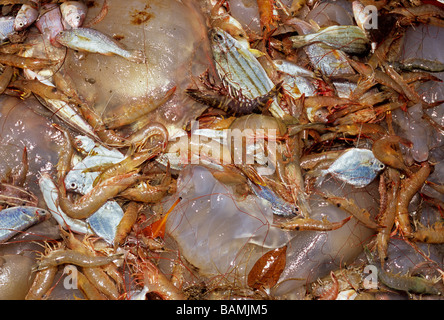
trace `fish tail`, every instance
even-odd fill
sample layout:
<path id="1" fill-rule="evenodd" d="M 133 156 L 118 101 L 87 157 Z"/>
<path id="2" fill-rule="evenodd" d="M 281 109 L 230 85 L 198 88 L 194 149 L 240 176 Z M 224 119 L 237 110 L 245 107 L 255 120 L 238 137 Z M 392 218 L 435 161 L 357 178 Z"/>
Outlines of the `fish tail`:
<path id="1" fill-rule="evenodd" d="M 130 61 L 137 63 L 145 63 L 146 61 L 146 59 L 144 51 L 140 50 L 131 50 L 130 52 L 131 54 L 126 58 Z"/>
<path id="2" fill-rule="evenodd" d="M 292 47 L 295 48 L 300 48 L 308 44 L 308 42 L 304 34 L 299 36 L 293 36 L 290 38 L 292 42 Z"/>

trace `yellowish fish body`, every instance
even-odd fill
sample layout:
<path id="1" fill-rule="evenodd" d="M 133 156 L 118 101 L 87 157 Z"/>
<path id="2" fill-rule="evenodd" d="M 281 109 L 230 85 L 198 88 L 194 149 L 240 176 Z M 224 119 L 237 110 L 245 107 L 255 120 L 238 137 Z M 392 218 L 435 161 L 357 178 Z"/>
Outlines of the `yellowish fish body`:
<path id="1" fill-rule="evenodd" d="M 78 29 L 73 29 L 62 31 L 56 36 L 56 40 L 61 44 L 67 47 L 75 50 L 101 54 L 106 55 L 117 55 L 136 63 L 144 63 L 145 59 L 144 52 L 140 50 L 130 50 L 123 48 L 120 44 L 110 37 L 96 30 L 88 28 L 76 28 Z"/>

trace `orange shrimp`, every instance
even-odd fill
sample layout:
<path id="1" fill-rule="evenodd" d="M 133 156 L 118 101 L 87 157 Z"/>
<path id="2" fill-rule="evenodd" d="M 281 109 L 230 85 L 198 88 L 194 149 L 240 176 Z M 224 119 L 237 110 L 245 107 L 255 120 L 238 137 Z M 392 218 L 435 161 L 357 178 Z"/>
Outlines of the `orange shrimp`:
<path id="1" fill-rule="evenodd" d="M 92 268 L 89 267 L 85 268 L 81 268 L 85 276 L 98 290 L 104 294 L 110 299 L 116 300 L 119 299 L 120 295 L 116 285 L 101 268 Z"/>
<path id="2" fill-rule="evenodd" d="M 6 65 L 11 66 L 22 69 L 28 69 L 35 70 L 44 69 L 54 65 L 54 62 L 46 59 L 42 59 L 26 57 L 22 57 L 17 55 L 11 54 L 0 54 L 0 63 Z"/>
<path id="3" fill-rule="evenodd" d="M 431 226 L 427 228 L 425 227 L 421 227 L 412 234 L 413 238 L 417 241 L 432 244 L 439 244 L 444 243 L 444 223 L 442 222 L 437 222 Z"/>
<path id="4" fill-rule="evenodd" d="M 14 72 L 14 68 L 10 66 L 5 66 L 1 75 L 0 76 L 0 94 L 1 94 L 5 91 L 9 84 L 12 78 Z"/>
<path id="5" fill-rule="evenodd" d="M 327 201 L 335 205 L 339 208 L 345 211 L 353 216 L 365 226 L 372 229 L 379 230 L 383 227 L 371 219 L 370 213 L 365 209 L 358 206 L 353 199 L 342 198 L 327 194 L 323 196 Z"/>
<path id="6" fill-rule="evenodd" d="M 431 172 L 431 168 L 429 164 L 425 162 L 418 171 L 412 174 L 409 178 L 402 181 L 399 193 L 396 202 L 396 218 L 399 225 L 401 231 L 404 236 L 409 237 L 412 235 L 412 230 L 410 222 L 410 216 L 408 210 L 408 206 L 410 202 L 413 197 L 419 190 L 427 179 Z"/>
<path id="7" fill-rule="evenodd" d="M 378 160 L 391 167 L 397 169 L 401 170 L 409 174 L 411 172 L 409 168 L 403 163 L 401 153 L 393 148 L 392 145 L 399 143 L 406 145 L 408 147 L 412 147 L 413 144 L 408 140 L 404 138 L 397 136 L 389 135 L 377 140 L 373 143 L 372 150 L 374 155 Z"/>
<path id="8" fill-rule="evenodd" d="M 351 219 L 351 216 L 350 216 L 339 222 L 333 222 L 333 223 L 329 221 L 324 217 L 322 221 L 309 218 L 294 218 L 281 224 L 277 226 L 285 230 L 308 231 L 330 231 L 338 229 L 341 227 Z"/>
<path id="9" fill-rule="evenodd" d="M 115 237 L 114 242 L 114 247 L 116 247 L 121 244 L 122 244 L 127 235 L 128 235 L 137 219 L 139 211 L 142 207 L 142 205 L 136 202 L 130 202 L 124 213 L 124 214 L 117 228 Z"/>
<path id="10" fill-rule="evenodd" d="M 79 289 L 84 295 L 87 299 L 92 300 L 106 300 L 106 296 L 105 298 L 100 292 L 88 279 L 82 272 L 78 271 L 77 272 L 77 284 Z"/>
<path id="11" fill-rule="evenodd" d="M 37 272 L 32 285 L 25 298 L 25 300 L 39 300 L 43 299 L 45 295 L 50 289 L 53 284 L 58 268 L 55 266 L 53 266 Z"/>
<path id="12" fill-rule="evenodd" d="M 59 189 L 58 191 L 59 195 L 59 205 L 63 212 L 72 218 L 77 219 L 84 219 L 89 217 L 101 207 L 105 202 L 114 197 L 127 188 L 141 181 L 144 178 L 137 173 L 129 173 L 119 176 L 113 177 L 103 181 L 97 185 L 89 192 L 74 203 L 69 200 Z"/>
<path id="13" fill-rule="evenodd" d="M 276 22 L 278 19 L 278 17 L 275 13 L 275 9 L 274 0 L 257 0 L 258 7 L 259 11 L 260 20 L 260 24 L 263 31 L 263 39 L 266 40 L 270 37 L 276 27 L 277 27 Z"/>

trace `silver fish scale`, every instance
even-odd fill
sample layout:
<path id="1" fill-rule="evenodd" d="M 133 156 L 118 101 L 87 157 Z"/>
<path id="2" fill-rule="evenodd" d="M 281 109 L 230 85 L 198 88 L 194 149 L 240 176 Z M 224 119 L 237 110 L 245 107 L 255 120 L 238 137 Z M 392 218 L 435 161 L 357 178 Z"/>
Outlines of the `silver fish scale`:
<path id="1" fill-rule="evenodd" d="M 363 187 L 372 182 L 380 171 L 385 168 L 384 164 L 375 158 L 371 150 L 365 149 L 353 148 L 346 151 L 337 159 L 333 163 L 327 170 L 324 170 L 324 174 L 330 174 L 343 181 L 356 187 Z"/>
<path id="2" fill-rule="evenodd" d="M 2 43 L 7 40 L 9 36 L 13 33 L 14 33 L 14 22 L 15 18 L 13 17 L 8 17 L 0 17 L 0 43 Z"/>
<path id="3" fill-rule="evenodd" d="M 0 211 L 0 243 L 7 241 L 19 232 L 24 230 L 42 220 L 42 217 L 49 216 L 49 212 L 43 209 L 35 207 L 12 207 Z"/>

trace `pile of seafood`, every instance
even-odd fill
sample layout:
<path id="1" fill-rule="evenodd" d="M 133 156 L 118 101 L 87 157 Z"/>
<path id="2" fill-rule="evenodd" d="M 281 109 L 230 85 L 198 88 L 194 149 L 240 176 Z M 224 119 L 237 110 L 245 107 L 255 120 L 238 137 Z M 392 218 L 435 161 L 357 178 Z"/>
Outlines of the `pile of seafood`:
<path id="1" fill-rule="evenodd" d="M 310 299 L 331 300 L 386 299 L 440 299 L 444 291 L 444 138 L 444 58 L 441 45 L 444 35 L 444 4 L 437 0 L 88 0 L 83 1 L 1 0 L 0 39 L 0 299 L 179 299 L 202 300 L 225 299 Z"/>

